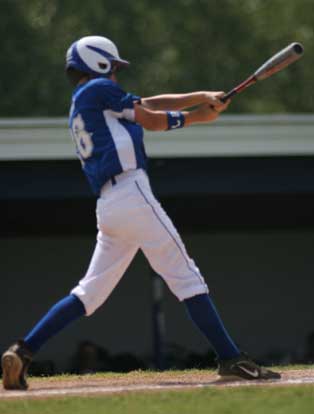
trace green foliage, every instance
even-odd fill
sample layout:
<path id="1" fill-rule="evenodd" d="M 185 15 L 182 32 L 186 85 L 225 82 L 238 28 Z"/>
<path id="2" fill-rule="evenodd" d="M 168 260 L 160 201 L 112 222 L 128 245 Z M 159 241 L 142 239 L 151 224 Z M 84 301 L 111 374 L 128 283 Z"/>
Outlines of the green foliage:
<path id="1" fill-rule="evenodd" d="M 69 44 L 83 36 L 93 34 L 106 35 L 118 44 L 121 55 L 132 62 L 130 69 L 121 75 L 121 81 L 125 88 L 143 96 L 166 92 L 181 92 L 197 90 L 228 90 L 248 75 L 275 52 L 295 40 L 303 42 L 306 50 L 305 57 L 295 65 L 239 96 L 230 110 L 234 112 L 311 112 L 314 108 L 314 97 L 307 92 L 314 90 L 314 81 L 311 75 L 314 59 L 312 51 L 314 39 L 314 18 L 312 0 L 181 0 L 152 2 L 148 0 L 91 0 L 83 3 L 76 0 L 1 0 L 2 23 L 0 30 L 2 41 L 1 55 L 0 116 L 65 115 L 68 111 L 71 89 L 64 75 L 64 57 Z"/>

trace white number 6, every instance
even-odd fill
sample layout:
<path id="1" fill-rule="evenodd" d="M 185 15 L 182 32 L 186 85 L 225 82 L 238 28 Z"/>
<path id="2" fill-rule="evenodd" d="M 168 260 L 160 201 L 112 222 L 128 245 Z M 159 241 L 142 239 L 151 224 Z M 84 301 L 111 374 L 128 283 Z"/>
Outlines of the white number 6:
<path id="1" fill-rule="evenodd" d="M 85 128 L 85 124 L 81 114 L 79 114 L 73 119 L 72 124 L 72 135 L 76 144 L 77 149 L 82 159 L 85 159 L 89 158 L 92 153 L 93 149 L 93 143 L 91 138 L 91 134 L 86 131 Z"/>

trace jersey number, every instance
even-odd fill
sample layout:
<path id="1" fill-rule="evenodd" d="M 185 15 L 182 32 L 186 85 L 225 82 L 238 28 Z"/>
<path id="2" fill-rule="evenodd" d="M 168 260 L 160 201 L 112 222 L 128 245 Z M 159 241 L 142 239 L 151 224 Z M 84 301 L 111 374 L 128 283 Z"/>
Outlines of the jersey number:
<path id="1" fill-rule="evenodd" d="M 84 120 L 80 114 L 79 114 L 73 119 L 72 124 L 72 135 L 76 144 L 77 149 L 81 158 L 85 159 L 89 158 L 92 153 L 93 149 L 93 144 L 90 133 L 86 131 L 85 126 Z"/>

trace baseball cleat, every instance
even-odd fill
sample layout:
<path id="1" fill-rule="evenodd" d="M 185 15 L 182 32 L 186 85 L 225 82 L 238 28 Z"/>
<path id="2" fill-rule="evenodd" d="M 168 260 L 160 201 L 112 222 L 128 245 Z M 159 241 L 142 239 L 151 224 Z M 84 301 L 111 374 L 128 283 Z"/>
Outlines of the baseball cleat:
<path id="1" fill-rule="evenodd" d="M 3 385 L 4 389 L 9 390 L 26 390 L 28 386 L 26 379 L 27 370 L 32 360 L 32 354 L 26 347 L 24 341 L 20 340 L 14 344 L 3 354 L 1 359 L 3 375 Z"/>
<path id="2" fill-rule="evenodd" d="M 278 373 L 257 365 L 254 361 L 249 358 L 245 354 L 241 353 L 241 355 L 233 359 L 219 361 L 218 375 L 224 380 L 237 380 L 241 379 L 248 380 L 267 380 L 280 379 L 281 375 Z"/>

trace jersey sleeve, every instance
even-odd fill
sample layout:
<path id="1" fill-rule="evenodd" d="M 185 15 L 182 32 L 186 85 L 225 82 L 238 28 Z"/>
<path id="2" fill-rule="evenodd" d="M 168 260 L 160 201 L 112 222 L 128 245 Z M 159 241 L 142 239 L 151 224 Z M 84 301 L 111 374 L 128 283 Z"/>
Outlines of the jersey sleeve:
<path id="1" fill-rule="evenodd" d="M 133 122 L 135 118 L 134 105 L 135 102 L 141 102 L 141 97 L 137 96 L 130 93 L 127 93 L 120 88 L 119 85 L 113 82 L 108 83 L 103 83 L 100 92 L 100 97 L 105 109 L 110 110 L 113 115 L 118 118 L 123 118 Z"/>

